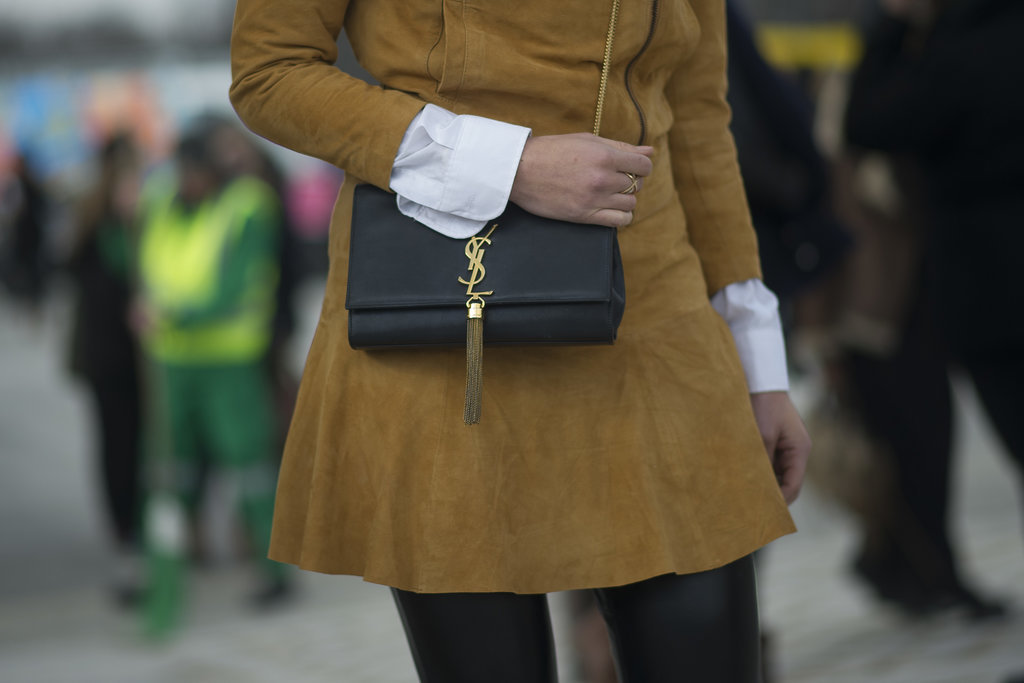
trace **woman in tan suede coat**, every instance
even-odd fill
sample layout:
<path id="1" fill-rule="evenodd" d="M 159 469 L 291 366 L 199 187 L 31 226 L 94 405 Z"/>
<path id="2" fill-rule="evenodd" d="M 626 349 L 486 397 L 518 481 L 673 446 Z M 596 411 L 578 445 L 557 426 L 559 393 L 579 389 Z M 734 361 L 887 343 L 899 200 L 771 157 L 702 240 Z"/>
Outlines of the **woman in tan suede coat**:
<path id="1" fill-rule="evenodd" d="M 730 330 L 708 300 L 726 286 L 760 277 L 757 250 L 727 125 L 723 0 L 620 0 L 600 137 L 590 135 L 614 2 L 589 0 L 503 2 L 488 0 L 239 0 L 232 44 L 232 102 L 251 129 L 287 147 L 327 160 L 348 172 L 332 219 L 331 265 L 320 323 L 309 356 L 280 474 L 271 557 L 314 571 L 354 575 L 393 587 L 423 680 L 553 681 L 551 648 L 543 592 L 595 587 L 604 606 L 625 680 L 669 680 L 746 681 L 756 669 L 756 622 L 750 552 L 794 529 L 785 505 L 798 492 L 809 443 L 785 391 L 750 393 Z M 348 346 L 344 304 L 353 185 L 362 181 L 389 189 L 419 114 L 426 104 L 531 129 L 505 197 L 537 215 L 619 227 L 628 301 L 616 344 L 604 347 L 494 347 L 486 352 L 483 423 L 469 428 L 462 423 L 465 349 L 358 352 Z M 370 86 L 335 69 L 336 40 L 343 27 L 361 63 L 383 86 Z M 642 191 L 630 195 L 628 172 L 641 179 Z"/>

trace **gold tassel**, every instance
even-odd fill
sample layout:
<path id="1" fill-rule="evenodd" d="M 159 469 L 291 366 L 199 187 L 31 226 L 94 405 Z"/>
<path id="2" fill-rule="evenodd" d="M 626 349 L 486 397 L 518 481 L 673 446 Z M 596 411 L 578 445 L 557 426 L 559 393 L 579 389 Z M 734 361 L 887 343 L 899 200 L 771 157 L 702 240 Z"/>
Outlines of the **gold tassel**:
<path id="1" fill-rule="evenodd" d="M 466 380 L 464 419 L 466 425 L 479 424 L 481 416 L 483 329 L 483 303 L 474 302 L 469 305 L 467 317 Z"/>

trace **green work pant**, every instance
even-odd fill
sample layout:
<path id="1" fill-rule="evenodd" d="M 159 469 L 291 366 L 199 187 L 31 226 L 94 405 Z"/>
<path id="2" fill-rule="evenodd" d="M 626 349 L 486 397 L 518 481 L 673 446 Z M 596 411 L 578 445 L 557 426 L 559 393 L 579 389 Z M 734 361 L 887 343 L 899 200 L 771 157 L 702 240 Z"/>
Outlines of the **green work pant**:
<path id="1" fill-rule="evenodd" d="M 254 551 L 258 553 L 265 569 L 271 577 L 279 576 L 284 567 L 265 558 L 269 544 L 276 476 L 275 441 L 275 419 L 269 375 L 263 363 L 177 365 L 154 363 L 153 368 L 156 408 L 161 414 L 156 417 L 162 428 L 155 430 L 163 436 L 155 446 L 157 488 L 177 495 L 188 508 L 194 504 L 198 475 L 204 457 L 212 469 L 236 479 L 240 490 L 242 514 Z"/>

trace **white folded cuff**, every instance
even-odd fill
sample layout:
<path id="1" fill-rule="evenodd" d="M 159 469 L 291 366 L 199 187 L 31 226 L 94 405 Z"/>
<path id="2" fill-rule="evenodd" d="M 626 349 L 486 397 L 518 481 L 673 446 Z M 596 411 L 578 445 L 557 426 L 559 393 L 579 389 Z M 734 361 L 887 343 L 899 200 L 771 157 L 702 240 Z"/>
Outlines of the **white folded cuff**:
<path id="1" fill-rule="evenodd" d="M 745 375 L 750 393 L 758 393 L 772 391 L 789 391 L 789 382 L 784 339 L 777 298 L 758 278 L 728 285 L 714 295 L 711 300 L 712 306 L 723 318 L 730 328 Z"/>
<path id="2" fill-rule="evenodd" d="M 525 143 L 530 133 L 530 129 L 481 117 L 455 114 L 429 103 L 412 121 L 399 148 L 392 170 L 390 186 L 398 195 L 397 206 L 402 213 L 449 237 L 466 238 L 478 232 L 487 221 L 500 215 L 505 210 Z"/>

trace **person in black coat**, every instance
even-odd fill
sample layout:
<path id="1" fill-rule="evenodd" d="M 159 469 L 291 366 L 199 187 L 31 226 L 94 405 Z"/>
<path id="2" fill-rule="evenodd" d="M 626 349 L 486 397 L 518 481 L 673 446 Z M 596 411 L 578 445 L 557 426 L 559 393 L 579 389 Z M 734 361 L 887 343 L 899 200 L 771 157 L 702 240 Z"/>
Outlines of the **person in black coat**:
<path id="1" fill-rule="evenodd" d="M 751 27 L 736 3 L 726 2 L 729 88 L 727 96 L 733 113 L 731 129 L 734 136 L 745 189 L 759 245 L 764 281 L 785 305 L 832 272 L 847 253 L 852 241 L 849 233 L 836 218 L 831 206 L 829 165 L 819 150 L 813 136 L 813 105 L 795 81 L 777 72 L 759 53 Z"/>
<path id="2" fill-rule="evenodd" d="M 22 154 L 14 158 L 8 183 L 0 183 L 0 283 L 15 300 L 33 310 L 38 310 L 45 292 L 48 272 L 47 267 L 45 229 L 48 200 L 44 187 L 32 169 L 28 159 Z"/>
<path id="3" fill-rule="evenodd" d="M 1024 347 L 1024 317 L 1015 314 L 1024 307 L 1024 285 L 1019 272 L 1024 259 L 1024 92 L 1018 87 L 1024 80 L 1024 4 L 1016 0 L 951 0 L 923 24 L 910 21 L 921 1 L 889 0 L 900 16 L 884 13 L 854 78 L 846 121 L 847 140 L 862 147 L 912 155 L 918 160 L 928 180 L 932 205 L 933 240 L 945 332 L 957 356 L 973 374 L 977 362 L 986 367 L 995 354 L 1008 361 Z"/>
<path id="4" fill-rule="evenodd" d="M 80 211 L 67 267 L 77 287 L 71 342 L 71 370 L 88 388 L 92 395 L 99 438 L 99 460 L 104 497 L 120 561 L 115 589 L 118 598 L 131 601 L 139 588 L 136 567 L 139 541 L 141 434 L 140 379 L 137 364 L 137 344 L 127 322 L 132 293 L 132 255 L 134 251 L 131 206 L 138 180 L 138 160 L 136 150 L 128 137 L 120 136 L 111 139 L 100 152 L 99 183 Z"/>
<path id="5" fill-rule="evenodd" d="M 846 121 L 846 136 L 851 144 L 912 159 L 924 175 L 928 200 L 930 284 L 943 343 L 973 380 L 980 398 L 1014 461 L 1024 471 L 1024 340 L 1024 283 L 1021 272 L 1024 260 L 1024 95 L 1018 87 L 1024 79 L 1024 4 L 1016 0 L 887 0 L 853 80 Z M 947 544 L 944 513 L 935 540 Z M 945 481 L 932 487 L 945 508 Z"/>

